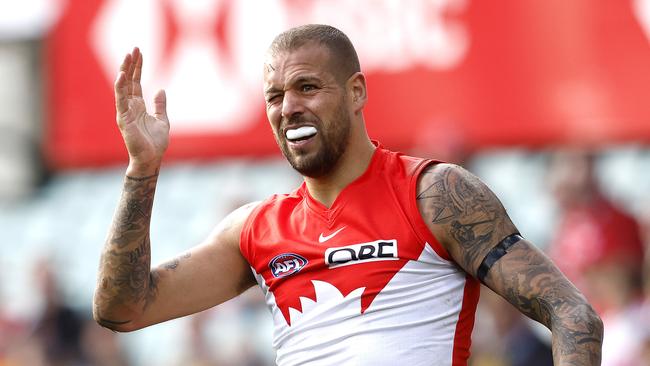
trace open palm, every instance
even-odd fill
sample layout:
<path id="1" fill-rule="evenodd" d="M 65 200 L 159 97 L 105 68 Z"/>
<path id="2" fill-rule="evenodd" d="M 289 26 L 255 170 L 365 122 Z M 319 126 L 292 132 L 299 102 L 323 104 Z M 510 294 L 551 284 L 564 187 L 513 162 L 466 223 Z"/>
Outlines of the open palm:
<path id="1" fill-rule="evenodd" d="M 169 123 L 166 112 L 166 96 L 163 90 L 158 91 L 154 97 L 154 114 L 148 114 L 142 94 L 141 80 L 142 64 L 142 55 L 137 47 L 132 52 L 126 55 L 121 65 L 119 74 L 115 83 L 116 117 L 117 123 L 127 148 L 131 164 L 146 166 L 159 165 L 169 142 Z"/>

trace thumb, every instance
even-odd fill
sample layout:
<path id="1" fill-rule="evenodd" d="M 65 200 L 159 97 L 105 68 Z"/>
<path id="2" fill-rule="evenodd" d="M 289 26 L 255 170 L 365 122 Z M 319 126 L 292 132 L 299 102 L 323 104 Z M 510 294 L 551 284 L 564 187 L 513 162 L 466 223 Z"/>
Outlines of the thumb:
<path id="1" fill-rule="evenodd" d="M 165 90 L 161 89 L 156 92 L 154 96 L 154 117 L 168 121 L 166 109 L 166 95 Z"/>

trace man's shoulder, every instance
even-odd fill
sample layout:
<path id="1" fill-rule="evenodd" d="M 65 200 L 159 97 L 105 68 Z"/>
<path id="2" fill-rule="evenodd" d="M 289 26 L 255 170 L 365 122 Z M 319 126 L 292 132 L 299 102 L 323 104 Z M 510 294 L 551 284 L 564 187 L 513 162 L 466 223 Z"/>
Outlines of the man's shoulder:
<path id="1" fill-rule="evenodd" d="M 443 162 L 439 160 L 423 157 L 416 156 L 405 153 L 384 148 L 380 145 L 378 148 L 381 154 L 384 155 L 384 160 L 386 164 L 383 164 L 383 170 L 390 169 L 392 174 L 403 174 L 407 176 L 419 175 L 422 171 L 427 169 L 433 165 L 436 165 Z"/>
<path id="2" fill-rule="evenodd" d="M 283 211 L 290 206 L 295 206 L 302 202 L 305 194 L 303 185 L 288 193 L 279 193 L 273 194 L 262 200 L 252 203 L 250 207 L 244 209 L 244 207 L 240 208 L 244 210 L 248 221 L 253 221 L 255 217 L 261 214 L 266 216 L 270 213 L 276 211 Z"/>
<path id="3" fill-rule="evenodd" d="M 441 162 L 436 161 L 423 167 L 417 178 L 417 200 L 435 200 L 445 199 L 452 197 L 457 201 L 465 201 L 470 200 L 475 195 L 485 195 L 490 190 L 479 178 L 461 166 L 453 163 Z"/>
<path id="4" fill-rule="evenodd" d="M 290 204 L 299 201 L 303 199 L 305 194 L 304 182 L 303 184 L 296 188 L 292 191 L 287 193 L 276 193 L 269 196 L 263 200 L 258 202 L 258 206 L 270 206 L 286 204 Z"/>

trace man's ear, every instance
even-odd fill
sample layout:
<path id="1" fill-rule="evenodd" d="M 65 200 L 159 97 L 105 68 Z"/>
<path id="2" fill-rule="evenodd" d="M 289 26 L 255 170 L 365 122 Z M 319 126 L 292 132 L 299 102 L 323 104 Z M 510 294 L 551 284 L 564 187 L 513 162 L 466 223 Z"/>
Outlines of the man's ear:
<path id="1" fill-rule="evenodd" d="M 348 79 L 347 84 L 348 95 L 351 100 L 353 107 L 353 111 L 356 113 L 361 111 L 365 106 L 367 102 L 367 92 L 365 76 L 362 72 L 356 72 Z"/>

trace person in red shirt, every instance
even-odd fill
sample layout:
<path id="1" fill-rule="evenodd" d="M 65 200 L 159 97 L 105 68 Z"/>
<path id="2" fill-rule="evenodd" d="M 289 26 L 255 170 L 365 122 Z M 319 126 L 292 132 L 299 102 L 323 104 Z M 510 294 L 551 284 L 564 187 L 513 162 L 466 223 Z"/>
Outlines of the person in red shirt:
<path id="1" fill-rule="evenodd" d="M 565 149 L 555 153 L 551 160 L 549 171 L 550 185 L 560 209 L 560 217 L 559 224 L 549 249 L 550 256 L 567 277 L 584 293 L 601 315 L 609 311 L 618 311 L 641 295 L 641 276 L 644 254 L 644 246 L 640 233 L 640 226 L 634 218 L 606 198 L 601 191 L 594 173 L 594 155 L 585 149 Z"/>
<path id="2" fill-rule="evenodd" d="M 550 184 L 560 210 L 560 221 L 550 246 L 550 256 L 568 277 L 587 297 L 602 318 L 609 335 L 603 342 L 602 357 L 603 364 L 621 366 L 647 364 L 648 358 L 642 355 L 646 334 L 648 315 L 642 303 L 642 275 L 644 248 L 639 225 L 636 219 L 617 206 L 602 193 L 595 175 L 595 156 L 588 150 L 575 148 L 556 151 L 552 157 L 549 169 Z"/>
<path id="3" fill-rule="evenodd" d="M 119 331 L 130 331 L 212 307 L 236 296 L 257 283 L 263 290 L 275 321 L 275 344 L 280 365 L 330 364 L 415 365 L 466 365 L 479 280 L 509 301 L 522 313 L 545 324 L 553 333 L 554 361 L 559 365 L 599 365 L 603 329 L 601 321 L 583 296 L 539 249 L 521 237 L 496 196 L 480 180 L 459 166 L 406 156 L 386 150 L 368 137 L 362 112 L 368 99 L 366 81 L 353 46 L 345 34 L 328 25 L 308 25 L 288 30 L 276 37 L 269 49 L 264 67 L 264 91 L 268 121 L 279 147 L 293 168 L 304 176 L 304 184 L 293 192 L 241 207 L 225 218 L 203 245 L 164 265 L 150 268 L 149 220 L 161 161 L 170 139 L 164 90 L 155 94 L 153 115 L 145 110 L 140 83 L 142 56 L 137 48 L 125 57 L 115 84 L 117 123 L 130 156 L 122 195 L 100 262 L 98 281 L 94 298 L 94 317 L 100 325 Z"/>

